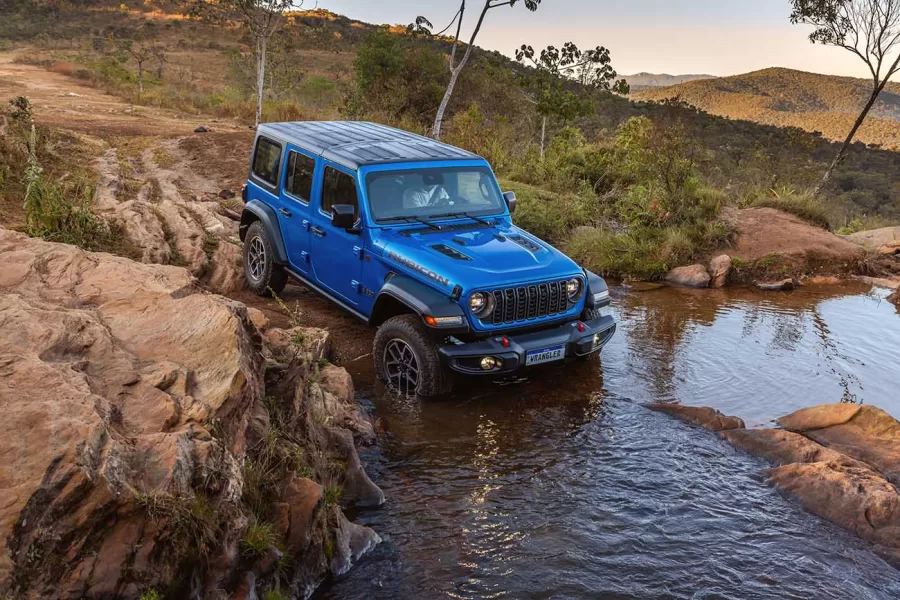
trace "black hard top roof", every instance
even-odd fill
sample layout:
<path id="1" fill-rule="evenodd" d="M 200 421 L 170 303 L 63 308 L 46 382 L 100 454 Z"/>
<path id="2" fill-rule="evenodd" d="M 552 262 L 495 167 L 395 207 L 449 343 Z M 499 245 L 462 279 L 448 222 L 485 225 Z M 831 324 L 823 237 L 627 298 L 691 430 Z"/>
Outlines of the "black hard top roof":
<path id="1" fill-rule="evenodd" d="M 418 135 L 376 123 L 351 121 L 311 121 L 307 122 L 288 122 L 260 124 L 258 133 L 288 142 L 325 158 L 353 169 L 366 165 L 407 162 L 447 160 L 476 159 L 480 157 L 470 152 Z"/>

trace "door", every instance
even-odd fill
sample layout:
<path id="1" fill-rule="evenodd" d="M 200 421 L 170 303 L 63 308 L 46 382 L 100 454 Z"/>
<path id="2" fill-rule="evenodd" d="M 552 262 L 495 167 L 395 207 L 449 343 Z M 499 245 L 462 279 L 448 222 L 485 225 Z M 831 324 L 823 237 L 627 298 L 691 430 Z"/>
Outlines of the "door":
<path id="1" fill-rule="evenodd" d="M 363 241 L 360 233 L 350 233 L 343 229 L 334 227 L 331 221 L 331 207 L 337 204 L 345 204 L 353 206 L 359 224 L 359 208 L 357 182 L 354 175 L 330 163 L 325 163 L 322 174 L 318 210 L 313 211 L 311 222 L 312 265 L 315 277 L 321 286 L 353 306 L 359 305 L 360 278 L 362 271 Z"/>
<path id="2" fill-rule="evenodd" d="M 311 209 L 310 204 L 316 171 L 316 163 L 315 159 L 289 146 L 284 172 L 284 180 L 278 210 L 288 258 L 292 266 L 302 274 L 308 274 L 311 265 L 310 230 L 312 225 L 310 218 Z"/>

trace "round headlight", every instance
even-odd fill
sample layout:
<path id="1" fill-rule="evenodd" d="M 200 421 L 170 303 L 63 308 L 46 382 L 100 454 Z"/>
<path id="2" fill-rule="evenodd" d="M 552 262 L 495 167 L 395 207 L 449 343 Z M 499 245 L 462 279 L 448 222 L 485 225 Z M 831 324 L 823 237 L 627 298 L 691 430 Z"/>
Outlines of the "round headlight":
<path id="1" fill-rule="evenodd" d="M 479 292 L 474 292 L 469 299 L 469 306 L 472 312 L 477 315 L 483 312 L 488 307 L 488 300 L 486 294 Z"/>
<path id="2" fill-rule="evenodd" d="M 572 300 L 576 298 L 580 295 L 582 287 L 581 280 L 578 278 L 572 278 L 566 282 L 566 288 L 569 299 Z"/>

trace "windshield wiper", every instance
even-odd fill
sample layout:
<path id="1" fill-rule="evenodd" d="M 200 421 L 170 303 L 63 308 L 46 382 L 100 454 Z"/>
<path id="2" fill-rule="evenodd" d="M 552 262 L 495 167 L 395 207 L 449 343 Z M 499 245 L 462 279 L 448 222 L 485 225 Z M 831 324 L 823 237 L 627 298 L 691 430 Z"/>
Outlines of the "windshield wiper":
<path id="1" fill-rule="evenodd" d="M 417 222 L 439 231 L 443 228 L 436 224 L 417 216 L 397 216 L 395 217 L 391 217 L 391 220 L 402 220 L 408 223 L 413 222 Z"/>
<path id="2" fill-rule="evenodd" d="M 481 224 L 488 225 L 493 225 L 494 223 L 481 218 L 477 216 L 471 214 L 467 212 L 456 212 L 452 213 L 448 213 L 435 215 L 430 215 L 431 218 L 453 218 L 464 217 L 469 218 Z"/>

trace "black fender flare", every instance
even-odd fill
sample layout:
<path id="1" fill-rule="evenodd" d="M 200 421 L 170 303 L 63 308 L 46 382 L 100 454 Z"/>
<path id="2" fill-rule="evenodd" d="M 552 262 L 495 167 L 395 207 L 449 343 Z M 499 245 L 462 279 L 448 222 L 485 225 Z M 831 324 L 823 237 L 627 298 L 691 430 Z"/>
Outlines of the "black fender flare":
<path id="1" fill-rule="evenodd" d="M 585 308 L 599 308 L 604 307 L 610 304 L 611 300 L 608 294 L 609 290 L 608 285 L 604 279 L 598 275 L 585 269 L 585 275 L 587 279 L 586 300 Z M 607 291 L 606 299 L 598 303 L 594 302 L 594 295 Z"/>
<path id="2" fill-rule="evenodd" d="M 392 300 L 399 302 L 415 313 L 421 316 L 429 315 L 435 317 L 453 317 L 460 316 L 463 320 L 463 326 L 448 328 L 440 328 L 448 333 L 463 333 L 469 330 L 468 320 L 465 313 L 460 305 L 445 294 L 436 290 L 429 286 L 407 276 L 394 274 L 388 278 L 377 295 L 370 319 L 370 324 L 379 325 L 379 309 Z"/>
<path id="3" fill-rule="evenodd" d="M 248 229 L 253 222 L 260 221 L 268 232 L 276 253 L 276 262 L 279 264 L 287 264 L 288 260 L 285 246 L 279 222 L 275 211 L 269 206 L 258 200 L 252 200 L 246 204 L 242 213 L 239 229 L 239 236 L 241 241 L 244 241 Z"/>

